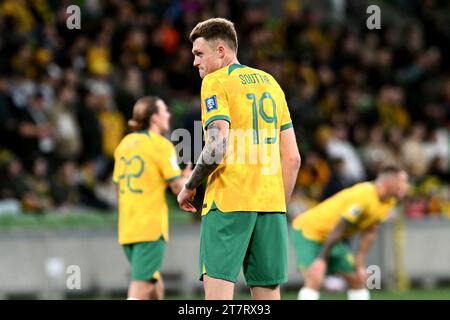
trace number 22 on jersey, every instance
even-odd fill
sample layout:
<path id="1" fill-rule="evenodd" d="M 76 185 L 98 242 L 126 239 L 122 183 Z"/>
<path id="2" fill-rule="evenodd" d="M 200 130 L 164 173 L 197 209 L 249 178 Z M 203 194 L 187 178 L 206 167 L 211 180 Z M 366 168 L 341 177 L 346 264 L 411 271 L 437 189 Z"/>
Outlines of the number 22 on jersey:
<path id="1" fill-rule="evenodd" d="M 128 159 L 122 156 L 120 160 L 123 164 L 123 170 L 122 174 L 118 177 L 120 194 L 124 194 L 127 191 L 133 193 L 141 193 L 144 191 L 134 186 L 136 184 L 136 180 L 143 174 L 145 167 L 145 163 L 139 155 L 135 155 Z M 125 184 L 125 186 L 122 185 Z"/>

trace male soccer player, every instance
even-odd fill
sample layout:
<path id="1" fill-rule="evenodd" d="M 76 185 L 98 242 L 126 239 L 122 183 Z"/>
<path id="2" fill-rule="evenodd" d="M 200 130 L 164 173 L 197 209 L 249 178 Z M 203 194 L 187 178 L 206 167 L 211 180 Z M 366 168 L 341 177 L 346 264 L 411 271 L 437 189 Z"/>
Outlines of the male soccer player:
<path id="1" fill-rule="evenodd" d="M 113 179 L 118 186 L 119 220 L 118 230 L 119 240 L 131 265 L 131 275 L 132 279 L 128 293 L 128 300 L 164 299 L 164 290 L 162 278 L 159 272 L 163 259 L 165 243 L 168 239 L 168 209 L 165 192 L 167 184 L 175 195 L 179 193 L 191 172 L 190 164 L 182 173 L 177 162 L 175 150 L 171 142 L 161 135 L 169 129 L 170 114 L 164 101 L 158 97 L 148 96 L 138 100 L 134 106 L 133 117 L 129 122 L 129 126 L 134 132 L 125 136 L 115 151 L 115 163 Z"/>
<path id="2" fill-rule="evenodd" d="M 191 33 L 189 38 L 193 44 L 194 64 L 203 80 L 201 89 L 202 123 L 206 138 L 206 143 L 192 174 L 177 199 L 182 209 L 192 212 L 196 211 L 191 202 L 199 185 L 208 177 L 202 213 L 199 278 L 203 281 L 206 299 L 233 299 L 234 286 L 242 265 L 247 285 L 250 286 L 253 299 L 280 299 L 279 285 L 287 280 L 287 237 L 286 204 L 292 192 L 300 164 L 300 157 L 284 93 L 275 79 L 266 72 L 239 64 L 237 57 L 238 41 L 233 23 L 223 18 L 214 18 L 198 23 Z M 254 161 L 255 154 L 262 156 Z M 241 159 L 232 161 L 233 156 Z M 263 161 L 263 156 L 270 161 Z"/>
<path id="3" fill-rule="evenodd" d="M 346 281 L 348 285 L 348 300 L 369 300 L 370 294 L 366 287 L 366 278 L 365 259 L 368 251 L 376 238 L 379 224 L 385 221 L 398 200 L 404 197 L 409 189 L 408 174 L 403 170 L 395 166 L 387 166 L 381 169 L 375 181 L 359 183 L 343 190 L 295 218 L 292 224 L 291 235 L 297 255 L 297 266 L 304 276 L 304 285 L 299 292 L 298 300 L 317 300 L 326 273 L 333 274 L 340 274 Z M 358 250 L 354 259 L 346 240 L 358 232 L 362 232 Z"/>

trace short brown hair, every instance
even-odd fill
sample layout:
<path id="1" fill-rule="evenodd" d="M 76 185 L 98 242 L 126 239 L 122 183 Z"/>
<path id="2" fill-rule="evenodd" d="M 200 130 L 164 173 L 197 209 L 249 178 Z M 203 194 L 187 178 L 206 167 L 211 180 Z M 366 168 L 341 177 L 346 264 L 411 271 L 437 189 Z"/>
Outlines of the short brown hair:
<path id="1" fill-rule="evenodd" d="M 136 115 L 133 111 L 133 118 L 128 121 L 129 128 L 133 131 L 145 130 L 149 128 L 152 115 L 159 113 L 159 109 L 155 102 L 162 99 L 156 96 L 155 96 L 147 96 L 139 99 L 135 104 L 135 106 L 138 104 L 145 104 L 145 110 L 143 115 Z"/>
<path id="2" fill-rule="evenodd" d="M 221 18 L 212 18 L 201 22 L 196 25 L 190 34 L 189 40 L 193 43 L 196 39 L 201 37 L 208 41 L 215 40 L 222 40 L 226 42 L 231 49 L 237 52 L 238 46 L 237 34 L 233 23 L 227 19 Z"/>
<path id="3" fill-rule="evenodd" d="M 387 164 L 383 166 L 378 170 L 378 177 L 382 176 L 383 175 L 396 174 L 400 173 L 405 170 L 401 167 L 397 165 L 393 164 Z"/>

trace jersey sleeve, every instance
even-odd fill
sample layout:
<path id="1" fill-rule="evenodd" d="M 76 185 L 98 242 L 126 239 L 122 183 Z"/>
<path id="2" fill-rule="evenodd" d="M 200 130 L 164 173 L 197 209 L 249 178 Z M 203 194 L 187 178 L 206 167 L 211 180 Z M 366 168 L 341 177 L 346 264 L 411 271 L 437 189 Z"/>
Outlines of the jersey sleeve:
<path id="1" fill-rule="evenodd" d="M 280 131 L 286 130 L 287 129 L 292 128 L 292 124 L 291 115 L 289 111 L 289 109 L 287 105 L 286 100 L 284 100 L 283 109 L 283 114 L 281 118 L 281 126 Z"/>
<path id="2" fill-rule="evenodd" d="M 202 124 L 205 131 L 208 125 L 213 121 L 218 120 L 223 120 L 228 121 L 231 126 L 231 121 L 229 109 L 228 100 L 227 94 L 221 82 L 217 78 L 213 77 L 205 77 L 202 82 L 201 95 L 201 104 Z"/>
<path id="3" fill-rule="evenodd" d="M 155 158 L 157 162 L 159 169 L 161 172 L 164 180 L 169 183 L 177 179 L 181 175 L 181 171 L 178 164 L 175 149 L 171 143 L 167 143 L 161 150 L 161 154 L 156 156 Z"/>
<path id="4" fill-rule="evenodd" d="M 293 127 L 293 126 L 287 102 L 285 96 L 284 92 L 280 86 L 272 76 L 272 80 L 275 82 L 279 92 L 279 97 L 281 101 L 281 111 L 279 115 L 280 125 L 280 131 L 282 131 L 290 128 Z"/>

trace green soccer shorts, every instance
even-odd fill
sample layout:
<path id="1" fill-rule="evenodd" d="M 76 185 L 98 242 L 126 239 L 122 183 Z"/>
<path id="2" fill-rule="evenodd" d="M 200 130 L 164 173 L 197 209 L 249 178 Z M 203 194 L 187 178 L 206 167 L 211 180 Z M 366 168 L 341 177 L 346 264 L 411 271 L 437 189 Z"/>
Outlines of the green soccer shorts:
<path id="1" fill-rule="evenodd" d="M 303 272 L 312 264 L 319 255 L 322 249 L 322 243 L 307 238 L 303 235 L 302 231 L 291 228 L 291 238 L 294 245 L 296 256 L 296 265 L 299 271 Z M 347 273 L 351 273 L 355 272 L 354 257 L 347 243 L 341 241 L 333 246 L 329 255 L 327 263 L 327 274 Z"/>
<path id="2" fill-rule="evenodd" d="M 165 248 L 165 242 L 162 236 L 159 240 L 155 241 L 134 243 L 123 245 L 124 251 L 131 266 L 131 276 L 132 280 L 141 281 L 157 281 L 160 276 L 159 271 L 162 266 Z"/>
<path id="3" fill-rule="evenodd" d="M 210 277 L 221 279 L 235 283 L 242 267 L 247 286 L 269 286 L 281 284 L 287 281 L 288 239 L 286 213 L 230 212 L 222 212 L 215 208 L 202 217 L 201 228 L 199 275 L 201 281 L 204 273 Z"/>

